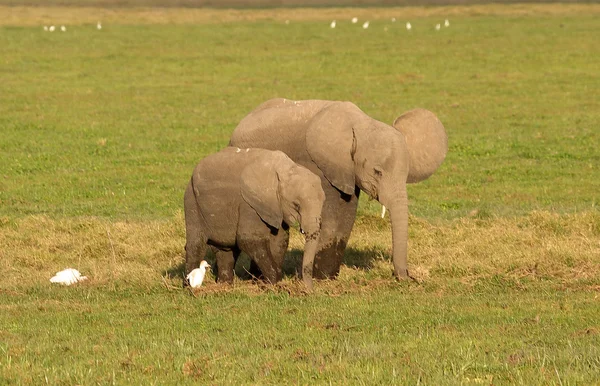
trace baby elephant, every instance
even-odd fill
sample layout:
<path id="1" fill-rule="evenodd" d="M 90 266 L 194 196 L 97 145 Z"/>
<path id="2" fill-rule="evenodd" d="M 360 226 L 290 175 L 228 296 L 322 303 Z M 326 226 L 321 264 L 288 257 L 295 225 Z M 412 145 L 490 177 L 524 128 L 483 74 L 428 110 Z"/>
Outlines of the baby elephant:
<path id="1" fill-rule="evenodd" d="M 322 207 L 325 199 L 320 178 L 306 168 L 295 163 L 283 152 L 260 149 L 242 149 L 230 147 L 205 158 L 197 165 L 185 193 L 184 202 L 186 229 L 186 274 L 198 267 L 209 245 L 216 249 L 216 261 L 219 281 L 232 282 L 235 263 L 241 251 L 245 252 L 257 266 L 266 280 L 274 283 L 282 279 L 282 266 L 289 239 L 289 225 L 298 222 L 306 238 L 302 267 L 302 278 L 308 289 L 312 288 L 312 275 L 314 259 L 320 233 Z"/>

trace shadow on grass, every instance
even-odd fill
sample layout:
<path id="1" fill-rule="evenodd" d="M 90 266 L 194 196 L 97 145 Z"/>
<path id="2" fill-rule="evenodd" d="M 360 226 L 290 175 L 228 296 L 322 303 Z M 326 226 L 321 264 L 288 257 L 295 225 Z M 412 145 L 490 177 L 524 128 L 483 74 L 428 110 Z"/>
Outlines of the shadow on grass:
<path id="1" fill-rule="evenodd" d="M 359 249 L 348 247 L 344 253 L 343 265 L 352 268 L 365 270 L 372 268 L 375 260 L 379 260 L 382 258 L 387 260 L 391 259 L 389 255 L 384 249 L 373 247 L 374 248 Z M 304 251 L 300 249 L 295 248 L 287 252 L 284 262 L 283 270 L 285 276 L 298 276 L 301 271 L 303 252 Z"/>
<path id="2" fill-rule="evenodd" d="M 389 260 L 390 258 L 389 253 L 380 248 L 376 248 L 358 249 L 350 247 L 345 249 L 343 265 L 351 268 L 365 270 L 372 269 L 374 261 L 382 259 Z M 300 273 L 302 267 L 303 249 L 293 248 L 287 252 L 284 260 L 283 269 L 284 277 L 300 277 Z M 235 273 L 238 278 L 242 280 L 252 280 L 256 278 L 250 272 L 251 259 L 245 253 L 241 253 L 235 266 Z M 171 278 L 178 278 L 183 279 L 185 276 L 185 261 L 170 267 L 163 272 L 163 276 L 167 276 Z M 212 266 L 212 273 L 216 278 L 218 275 L 214 253 L 210 250 L 204 259 Z"/>

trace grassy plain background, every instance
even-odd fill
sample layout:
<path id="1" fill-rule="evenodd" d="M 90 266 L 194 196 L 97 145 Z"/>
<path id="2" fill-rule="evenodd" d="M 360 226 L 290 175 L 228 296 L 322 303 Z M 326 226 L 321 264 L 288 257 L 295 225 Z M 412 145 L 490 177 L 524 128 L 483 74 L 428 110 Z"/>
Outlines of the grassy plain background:
<path id="1" fill-rule="evenodd" d="M 599 163 L 600 79 L 597 74 L 599 5 L 553 5 L 383 8 L 227 10 L 131 8 L 0 7 L 0 271 L 0 382 L 15 383 L 279 383 L 292 379 L 302 384 L 325 383 L 595 383 L 600 372 L 598 291 L 600 266 Z M 375 118 L 389 123 L 400 113 L 418 105 L 436 112 L 448 130 L 451 151 L 439 171 L 427 182 L 410 186 L 410 268 L 418 283 L 396 283 L 391 280 L 389 223 L 378 218 L 379 204 L 364 199 L 340 280 L 318 283 L 316 293 L 306 297 L 294 275 L 303 239 L 294 231 L 286 281 L 275 287 L 240 281 L 231 289 L 210 282 L 194 297 L 179 288 L 184 236 L 180 197 L 197 160 L 225 145 L 235 124 L 260 101 L 279 96 L 294 98 L 350 99 Z M 72 265 L 91 275 L 91 281 L 75 288 L 51 288 L 47 282 L 52 273 Z M 44 33 L 41 26 L 67 24 L 67 33 Z M 367 31 L 348 21 L 355 15 L 372 23 Z M 433 26 L 448 17 L 452 25 L 436 33 Z M 409 34 L 403 26 L 408 19 L 414 26 Z M 328 27 L 332 18 L 339 21 L 335 31 Z M 97 20 L 105 22 L 102 31 L 95 30 Z"/>

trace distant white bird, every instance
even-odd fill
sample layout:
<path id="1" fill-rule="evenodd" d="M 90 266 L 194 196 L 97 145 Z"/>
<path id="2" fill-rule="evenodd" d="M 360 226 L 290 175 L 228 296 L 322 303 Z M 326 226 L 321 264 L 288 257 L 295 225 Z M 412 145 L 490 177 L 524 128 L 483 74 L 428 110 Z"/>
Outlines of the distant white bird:
<path id="1" fill-rule="evenodd" d="M 406 24 L 406 28 L 407 30 L 411 30 L 412 27 L 410 22 L 407 22 Z"/>
<path id="2" fill-rule="evenodd" d="M 70 285 L 86 280 L 87 280 L 87 276 L 82 276 L 78 270 L 72 268 L 68 268 L 64 270 L 56 273 L 56 275 L 50 279 L 50 282 L 69 286 Z"/>
<path id="3" fill-rule="evenodd" d="M 391 20 L 392 22 L 396 22 L 396 18 L 394 16 Z"/>
<path id="4" fill-rule="evenodd" d="M 45 26 L 43 27 L 44 31 L 48 31 L 48 26 Z"/>
<path id="5" fill-rule="evenodd" d="M 435 29 L 437 31 L 439 31 L 441 27 L 441 25 L 440 24 L 436 24 Z"/>
<path id="6" fill-rule="evenodd" d="M 354 24 L 358 22 L 358 18 L 357 17 L 353 17 L 351 21 L 352 21 L 353 25 Z"/>
<path id="7" fill-rule="evenodd" d="M 98 21 L 97 24 L 97 29 L 100 30 L 102 29 L 102 26 L 100 21 Z"/>
<path id="8" fill-rule="evenodd" d="M 385 217 L 386 207 L 382 205 L 382 209 L 381 218 L 384 218 Z"/>
<path id="9" fill-rule="evenodd" d="M 53 25 L 49 27 L 49 31 L 52 32 L 55 30 L 55 25 L 54 27 Z"/>
<path id="10" fill-rule="evenodd" d="M 66 27 L 64 25 L 60 27 L 61 31 L 64 32 L 66 31 Z"/>
<path id="11" fill-rule="evenodd" d="M 330 25 L 331 28 L 335 28 L 336 26 L 336 20 L 333 20 Z"/>
<path id="12" fill-rule="evenodd" d="M 196 288 L 201 286 L 204 279 L 206 272 L 206 268 L 212 267 L 204 260 L 200 263 L 200 267 L 193 270 L 186 277 L 189 283 L 192 288 Z"/>
<path id="13" fill-rule="evenodd" d="M 449 27 L 450 24 L 448 19 L 446 19 L 444 23 L 445 28 L 446 27 Z"/>
<path id="14" fill-rule="evenodd" d="M 369 21 L 366 21 L 363 25 L 362 27 L 363 29 L 367 29 L 369 26 Z"/>

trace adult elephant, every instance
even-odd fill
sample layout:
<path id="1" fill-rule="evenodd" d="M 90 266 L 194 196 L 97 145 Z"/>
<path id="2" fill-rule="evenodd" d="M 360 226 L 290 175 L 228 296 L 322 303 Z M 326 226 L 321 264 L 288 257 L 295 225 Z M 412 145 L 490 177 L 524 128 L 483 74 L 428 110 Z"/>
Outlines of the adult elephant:
<path id="1" fill-rule="evenodd" d="M 259 106 L 241 121 L 232 134 L 230 145 L 240 147 L 255 147 L 283 151 L 294 161 L 306 167 L 320 177 L 326 198 L 323 206 L 321 235 L 314 267 L 314 276 L 320 278 L 334 277 L 338 274 L 344 251 L 354 223 L 360 190 L 376 199 L 389 209 L 392 231 L 394 275 L 400 279 L 407 277 L 408 202 L 406 184 L 422 181 L 431 176 L 444 160 L 447 152 L 447 137 L 443 126 L 434 114 L 424 109 L 411 110 L 397 118 L 391 126 L 371 118 L 351 102 L 316 100 L 295 101 L 279 98 L 267 101 Z"/>

